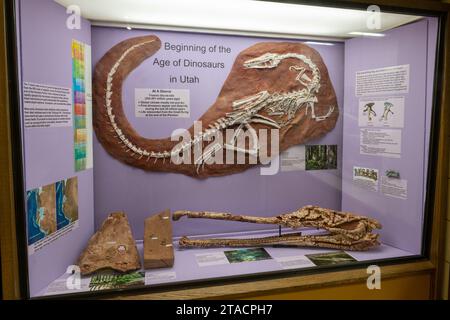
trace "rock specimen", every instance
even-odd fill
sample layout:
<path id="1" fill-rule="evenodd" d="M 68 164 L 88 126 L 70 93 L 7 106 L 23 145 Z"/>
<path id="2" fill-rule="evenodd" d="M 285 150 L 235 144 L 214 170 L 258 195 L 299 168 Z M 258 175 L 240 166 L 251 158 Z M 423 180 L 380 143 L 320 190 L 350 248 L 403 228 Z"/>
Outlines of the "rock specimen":
<path id="1" fill-rule="evenodd" d="M 121 272 L 127 272 L 136 270 L 141 268 L 140 258 L 137 249 L 126 214 L 122 212 L 119 212 L 110 214 L 101 227 L 89 241 L 88 245 L 79 258 L 77 265 L 80 267 L 82 275 L 87 275 L 100 270 L 106 269 L 110 269 Z"/>
<path id="2" fill-rule="evenodd" d="M 144 268 L 147 269 L 166 268 L 174 266 L 174 252 L 172 240 L 172 227 L 170 217 L 170 210 L 166 210 L 166 211 L 154 216 L 150 217 L 145 220 L 144 243 Z"/>
<path id="3" fill-rule="evenodd" d="M 379 234 L 373 234 L 372 230 L 377 229 L 381 229 L 381 225 L 377 220 L 361 216 L 346 212 L 340 212 L 313 206 L 306 206 L 294 212 L 273 217 L 238 216 L 227 213 L 179 211 L 174 213 L 173 219 L 178 220 L 184 216 L 191 218 L 201 218 L 267 224 L 274 224 L 295 229 L 304 227 L 323 229 L 329 232 L 327 234 L 313 235 L 290 234 L 264 238 L 242 239 L 208 239 L 192 240 L 185 237 L 181 238 L 179 243 L 181 247 L 218 247 L 222 246 L 233 247 L 239 247 L 273 245 L 280 245 L 306 247 L 315 247 L 363 251 L 379 245 Z"/>
<path id="4" fill-rule="evenodd" d="M 128 75 L 144 61 L 156 53 L 161 48 L 161 40 L 155 36 L 144 36 L 126 40 L 118 44 L 106 53 L 96 66 L 94 74 L 94 126 L 97 137 L 109 154 L 123 162 L 146 170 L 183 173 L 198 178 L 230 174 L 243 171 L 256 164 L 264 162 L 292 146 L 322 137 L 334 128 L 339 114 L 336 97 L 327 69 L 318 52 L 303 43 L 279 42 L 260 42 L 239 53 L 215 103 L 200 117 L 201 129 L 196 131 L 194 125 L 189 129 L 190 137 L 189 141 L 173 142 L 170 138 L 162 139 L 149 139 L 139 135 L 126 118 L 122 103 L 122 86 Z M 244 164 L 238 164 L 236 160 L 228 163 L 225 151 L 231 152 L 237 160 L 239 155 L 245 158 Z M 234 134 L 230 137 L 226 137 L 225 130 L 234 129 Z M 246 137 L 250 137 L 251 143 L 238 144 Z M 272 141 L 272 134 L 275 129 L 278 134 L 276 140 Z M 266 147 L 267 151 L 261 152 L 262 145 Z M 280 148 L 271 148 L 276 142 Z M 182 158 L 185 162 L 179 165 Z"/>

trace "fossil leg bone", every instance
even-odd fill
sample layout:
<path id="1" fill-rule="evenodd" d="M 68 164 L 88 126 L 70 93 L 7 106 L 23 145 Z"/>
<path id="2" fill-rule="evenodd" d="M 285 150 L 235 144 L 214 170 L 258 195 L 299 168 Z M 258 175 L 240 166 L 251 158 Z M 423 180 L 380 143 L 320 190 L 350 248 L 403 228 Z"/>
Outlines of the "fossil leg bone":
<path id="1" fill-rule="evenodd" d="M 260 217 L 241 215 L 243 216 L 226 213 L 179 211 L 174 213 L 173 220 L 178 220 L 184 216 L 191 218 L 201 218 L 243 222 L 266 224 L 274 224 L 295 229 L 305 227 L 322 229 L 326 230 L 330 234 L 318 236 L 305 236 L 289 237 L 288 241 L 284 237 L 268 238 L 266 242 L 260 242 L 250 239 L 222 239 L 190 240 L 184 237 L 180 242 L 180 246 L 222 246 L 226 245 L 235 246 L 251 246 L 257 244 L 287 244 L 301 246 L 313 246 L 333 248 L 339 248 L 351 250 L 363 250 L 378 245 L 378 235 L 370 233 L 375 229 L 382 229 L 381 225 L 377 220 L 361 216 L 346 212 L 341 212 L 314 206 L 306 206 L 294 212 L 273 217 Z"/>

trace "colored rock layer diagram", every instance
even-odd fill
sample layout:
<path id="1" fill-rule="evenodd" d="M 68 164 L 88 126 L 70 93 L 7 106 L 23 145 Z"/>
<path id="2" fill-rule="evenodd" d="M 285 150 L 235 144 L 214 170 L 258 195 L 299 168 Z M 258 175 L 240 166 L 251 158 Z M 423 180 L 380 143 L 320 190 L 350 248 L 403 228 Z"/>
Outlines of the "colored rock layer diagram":
<path id="1" fill-rule="evenodd" d="M 90 107 L 87 102 L 87 96 L 88 92 L 87 85 L 90 80 L 87 74 L 88 63 L 87 58 L 88 49 L 86 45 L 80 42 L 73 40 L 72 45 L 72 67 L 73 97 L 74 129 L 74 148 L 75 170 L 78 172 L 89 168 L 90 167 L 88 159 L 90 150 L 88 143 L 89 135 L 88 124 L 89 126 L 88 116 L 90 112 Z"/>

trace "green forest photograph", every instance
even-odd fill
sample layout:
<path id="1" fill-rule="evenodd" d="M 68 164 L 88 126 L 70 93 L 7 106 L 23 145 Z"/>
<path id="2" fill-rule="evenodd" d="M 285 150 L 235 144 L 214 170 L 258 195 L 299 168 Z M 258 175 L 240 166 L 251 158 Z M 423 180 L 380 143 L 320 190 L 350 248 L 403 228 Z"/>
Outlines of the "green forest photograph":
<path id="1" fill-rule="evenodd" d="M 337 145 L 306 145 L 306 170 L 330 170 L 337 169 Z"/>

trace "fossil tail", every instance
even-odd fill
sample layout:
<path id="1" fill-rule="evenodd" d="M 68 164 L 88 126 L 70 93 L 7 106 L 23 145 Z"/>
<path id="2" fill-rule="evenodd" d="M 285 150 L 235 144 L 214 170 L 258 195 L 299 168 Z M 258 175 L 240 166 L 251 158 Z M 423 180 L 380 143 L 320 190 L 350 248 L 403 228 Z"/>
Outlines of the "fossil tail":
<path id="1" fill-rule="evenodd" d="M 161 47 L 161 42 L 158 37 L 151 35 L 128 39 L 119 43 L 109 50 L 96 65 L 94 73 L 93 86 L 93 109 L 94 129 L 97 137 L 108 153 L 126 163 L 140 167 L 147 170 L 170 171 L 172 167 L 162 165 L 163 162 L 170 162 L 170 151 L 176 143 L 167 139 L 147 139 L 139 135 L 130 124 L 124 112 L 122 97 L 122 85 L 130 73 L 134 70 L 144 61 L 155 54 Z"/>

